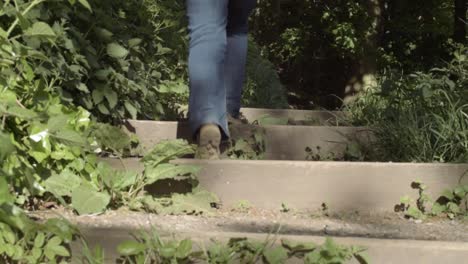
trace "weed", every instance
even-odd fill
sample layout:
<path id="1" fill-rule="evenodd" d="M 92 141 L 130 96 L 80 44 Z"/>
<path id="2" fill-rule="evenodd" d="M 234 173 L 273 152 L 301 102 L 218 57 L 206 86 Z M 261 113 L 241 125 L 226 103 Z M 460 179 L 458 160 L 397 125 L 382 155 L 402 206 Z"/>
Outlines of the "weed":
<path id="1" fill-rule="evenodd" d="M 454 53 L 452 62 L 446 64 L 444 68 L 436 68 L 428 72 L 419 72 L 408 75 L 403 75 L 393 72 L 388 72 L 381 77 L 379 85 L 364 92 L 356 102 L 347 108 L 354 124 L 368 126 L 372 128 L 376 139 L 372 149 L 371 159 L 381 161 L 424 162 L 468 162 L 468 96 L 466 87 L 468 83 L 468 61 L 465 47 L 461 47 Z"/>
<path id="2" fill-rule="evenodd" d="M 281 206 L 280 212 L 284 213 L 288 213 L 292 210 L 291 209 L 286 203 L 282 203 Z"/>
<path id="3" fill-rule="evenodd" d="M 427 186 L 420 182 L 414 182 L 410 185 L 413 189 L 418 190 L 418 199 L 415 201 L 408 196 L 402 197 L 399 204 L 395 206 L 395 211 L 404 213 L 406 217 L 419 220 L 424 220 L 429 217 L 440 216 L 445 216 L 450 219 L 454 219 L 460 217 L 466 217 L 468 213 L 468 206 L 467 202 L 468 192 L 468 185 L 461 185 L 451 190 L 445 190 L 441 196 L 434 201 L 427 193 Z"/>
<path id="4" fill-rule="evenodd" d="M 266 148 L 265 135 L 265 131 L 260 128 L 254 127 L 248 130 L 242 131 L 240 129 L 244 128 L 243 126 L 241 127 L 235 127 L 231 128 L 239 131 L 239 133 L 232 133 L 240 136 L 231 138 L 229 145 L 230 145 L 226 151 L 227 156 L 232 159 L 253 160 L 259 160 L 264 159 Z"/>
<path id="5" fill-rule="evenodd" d="M 312 264 L 319 263 L 327 264 L 338 263 L 344 263 L 354 259 L 362 264 L 369 263 L 365 254 L 366 249 L 359 247 L 347 247 L 336 244 L 332 239 L 327 238 L 323 245 L 318 245 L 314 243 L 296 243 L 286 240 L 281 240 L 279 244 L 275 237 L 267 237 L 264 242 L 258 242 L 250 240 L 246 238 L 231 238 L 226 244 L 215 240 L 210 241 L 212 245 L 200 247 L 204 250 L 197 250 L 193 241 L 188 239 L 178 241 L 174 240 L 165 241 L 153 230 L 151 233 L 143 232 L 136 236 L 136 240 L 132 241 L 126 241 L 119 245 L 118 250 L 121 255 L 119 263 L 194 263 L 198 262 L 215 263 L 244 263 L 251 264 L 261 262 L 271 264 L 279 264 L 284 263 L 293 258 L 302 259 L 304 263 L 308 263 Z"/>
<path id="6" fill-rule="evenodd" d="M 237 211 L 241 212 L 246 213 L 252 209 L 253 207 L 253 205 L 247 200 L 240 200 L 235 207 L 234 210 Z"/>

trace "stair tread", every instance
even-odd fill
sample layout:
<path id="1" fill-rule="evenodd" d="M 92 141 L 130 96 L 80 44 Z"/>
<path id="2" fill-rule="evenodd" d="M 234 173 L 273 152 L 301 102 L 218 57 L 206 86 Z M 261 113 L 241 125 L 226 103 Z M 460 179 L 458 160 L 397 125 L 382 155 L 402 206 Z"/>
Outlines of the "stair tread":
<path id="1" fill-rule="evenodd" d="M 134 239 L 132 235 L 139 231 L 155 230 L 164 239 L 182 239 L 189 238 L 195 242 L 195 248 L 209 246 L 212 240 L 227 242 L 231 238 L 248 238 L 255 241 L 275 240 L 276 244 L 280 243 L 281 239 L 297 242 L 313 242 L 321 245 L 327 237 L 332 237 L 338 244 L 352 246 L 360 246 L 367 249 L 366 254 L 372 263 L 391 263 L 412 264 L 416 260 L 420 263 L 457 263 L 461 260 L 468 258 L 467 225 L 463 223 L 445 221 L 417 224 L 404 220 L 378 218 L 368 221 L 363 217 L 352 222 L 327 218 L 296 218 L 292 215 L 280 217 L 240 214 L 230 214 L 217 217 L 185 216 L 165 216 L 131 212 L 117 212 L 113 211 L 100 216 L 84 216 L 62 215 L 78 226 L 84 236 L 90 243 L 91 249 L 96 245 L 102 245 L 106 253 L 106 261 L 113 263 L 118 256 L 116 249 L 119 244 L 130 239 Z M 72 247 L 75 257 L 79 257 L 80 245 L 75 243 Z M 47 212 L 42 218 L 57 217 L 57 212 Z M 279 224 L 284 224 L 279 232 L 278 228 Z M 378 220 L 382 223 L 372 223 Z"/>
<path id="2" fill-rule="evenodd" d="M 445 189 L 452 189 L 462 184 L 468 184 L 468 177 L 460 178 L 468 169 L 468 164 L 432 164 L 398 163 L 335 162 L 275 161 L 222 160 L 218 161 L 178 160 L 174 163 L 200 165 L 202 169 L 198 176 L 201 187 L 218 195 L 225 206 L 230 207 L 235 206 L 240 200 L 247 200 L 256 207 L 264 209 L 276 209 L 285 203 L 298 210 L 317 210 L 324 202 L 328 205 L 331 211 L 393 212 L 395 206 L 403 196 L 407 195 L 417 200 L 417 191 L 410 188 L 412 182 L 421 181 L 428 187 L 428 194 L 437 199 Z M 126 169 L 142 170 L 142 165 L 137 158 L 123 159 Z M 116 168 L 123 168 L 120 160 L 112 159 L 105 159 Z"/>
<path id="3" fill-rule="evenodd" d="M 162 215 L 125 211 L 110 211 L 101 215 L 83 216 L 77 216 L 69 212 L 61 210 L 55 211 L 39 211 L 30 214 L 43 220 L 61 215 L 74 224 L 87 229 L 118 229 L 132 231 L 132 230 L 149 229 L 153 226 L 164 233 L 186 233 L 195 231 L 202 232 L 218 232 L 231 233 L 235 232 L 248 233 L 275 233 L 283 235 L 321 236 L 371 238 L 378 239 L 416 240 L 427 241 L 463 242 L 468 242 L 468 223 L 461 221 L 451 221 L 444 219 L 436 219 L 420 223 L 401 218 L 398 214 L 339 214 L 328 217 L 318 214 L 310 214 L 292 212 L 284 213 L 278 211 L 261 210 L 253 208 L 245 212 L 226 210 L 219 210 L 210 216 L 170 215 Z"/>

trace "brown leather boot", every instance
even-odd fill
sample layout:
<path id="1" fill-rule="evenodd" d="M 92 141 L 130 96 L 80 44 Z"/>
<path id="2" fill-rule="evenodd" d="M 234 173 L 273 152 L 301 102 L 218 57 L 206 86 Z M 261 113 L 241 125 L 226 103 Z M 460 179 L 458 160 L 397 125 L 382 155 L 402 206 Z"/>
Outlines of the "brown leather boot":
<path id="1" fill-rule="evenodd" d="M 215 160 L 220 159 L 220 152 L 221 134 L 220 130 L 218 126 L 213 124 L 206 124 L 201 127 L 198 136 L 198 147 L 195 156 L 196 159 Z"/>

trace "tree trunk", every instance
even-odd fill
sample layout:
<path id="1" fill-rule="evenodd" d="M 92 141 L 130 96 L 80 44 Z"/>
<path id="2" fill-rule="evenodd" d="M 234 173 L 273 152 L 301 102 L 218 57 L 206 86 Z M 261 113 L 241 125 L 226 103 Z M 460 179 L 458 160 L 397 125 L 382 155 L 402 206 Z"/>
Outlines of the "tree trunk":
<path id="1" fill-rule="evenodd" d="M 459 43 L 464 43 L 466 42 L 466 38 L 467 30 L 466 31 L 467 23 L 466 15 L 467 11 L 467 0 L 455 0 L 455 11 L 454 32 L 454 40 Z"/>

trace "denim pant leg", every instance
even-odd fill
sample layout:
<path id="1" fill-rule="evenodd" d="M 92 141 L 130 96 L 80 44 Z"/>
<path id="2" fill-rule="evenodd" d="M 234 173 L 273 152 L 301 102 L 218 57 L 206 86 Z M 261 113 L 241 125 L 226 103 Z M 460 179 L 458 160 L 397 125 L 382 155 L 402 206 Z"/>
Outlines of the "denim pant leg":
<path id="1" fill-rule="evenodd" d="M 225 65 L 225 84 L 227 95 L 227 112 L 234 117 L 238 117 L 241 106 L 241 96 L 245 78 L 245 72 L 248 43 L 248 19 L 251 12 L 255 7 L 256 3 L 256 0 L 231 0 L 228 5 L 227 41 L 227 49 Z"/>
<path id="2" fill-rule="evenodd" d="M 227 126 L 226 109 L 226 89 L 224 85 L 224 67 L 227 44 L 227 38 L 226 31 L 228 12 L 228 6 L 229 0 L 186 0 L 189 23 L 190 42 L 189 59 L 190 99 L 189 97 L 189 121 L 191 129 L 193 135 L 195 135 L 203 124 L 216 124 L 221 128 L 224 138 L 229 137 L 229 131 Z"/>

